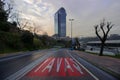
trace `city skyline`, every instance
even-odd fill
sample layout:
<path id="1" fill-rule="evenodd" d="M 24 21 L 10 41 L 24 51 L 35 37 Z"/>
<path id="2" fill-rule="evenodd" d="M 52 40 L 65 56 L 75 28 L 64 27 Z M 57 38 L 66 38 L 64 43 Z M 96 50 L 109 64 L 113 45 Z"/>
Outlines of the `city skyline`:
<path id="1" fill-rule="evenodd" d="M 119 19 L 120 13 L 120 0 L 105 0 L 107 1 L 101 0 L 69 0 L 71 1 L 65 0 L 30 0 L 7 0 L 8 2 L 13 1 L 14 7 L 15 5 L 14 11 L 20 11 L 22 12 L 21 16 L 27 19 L 29 19 L 33 21 L 41 27 L 43 31 L 48 33 L 48 35 L 53 35 L 54 33 L 54 14 L 60 7 L 64 7 L 68 13 L 67 18 L 67 36 L 70 36 L 70 23 L 69 19 L 72 18 L 74 19 L 73 24 L 73 35 L 74 37 L 79 36 L 83 37 L 88 36 L 95 36 L 94 29 L 94 25 L 99 24 L 101 20 L 103 20 L 104 17 L 107 20 L 105 21 L 110 21 L 115 25 L 111 31 L 110 30 L 110 34 L 120 34 L 120 22 L 119 24 L 120 18 Z"/>

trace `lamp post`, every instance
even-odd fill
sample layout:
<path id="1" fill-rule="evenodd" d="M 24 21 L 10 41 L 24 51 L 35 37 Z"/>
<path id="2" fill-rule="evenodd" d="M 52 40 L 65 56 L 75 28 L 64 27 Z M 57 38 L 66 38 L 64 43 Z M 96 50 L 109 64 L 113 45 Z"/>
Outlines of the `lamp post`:
<path id="1" fill-rule="evenodd" d="M 72 21 L 73 23 L 74 19 L 69 19 L 69 20 L 71 23 L 71 49 L 72 47 Z"/>

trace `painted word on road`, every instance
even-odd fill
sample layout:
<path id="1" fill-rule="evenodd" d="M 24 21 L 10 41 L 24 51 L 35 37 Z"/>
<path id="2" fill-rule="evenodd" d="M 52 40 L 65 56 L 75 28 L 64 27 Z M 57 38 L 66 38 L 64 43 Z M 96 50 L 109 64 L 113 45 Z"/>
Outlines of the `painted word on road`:
<path id="1" fill-rule="evenodd" d="M 47 59 L 37 66 L 25 76 L 29 77 L 33 77 L 37 76 L 41 77 L 45 76 L 43 77 L 47 76 L 45 77 L 50 76 L 57 76 L 55 77 L 59 76 L 58 77 L 62 76 L 60 77 L 73 76 L 88 76 L 91 74 L 88 74 L 86 70 L 83 68 L 76 62 L 71 58 L 68 57 L 64 58 L 57 58 L 51 57 Z"/>

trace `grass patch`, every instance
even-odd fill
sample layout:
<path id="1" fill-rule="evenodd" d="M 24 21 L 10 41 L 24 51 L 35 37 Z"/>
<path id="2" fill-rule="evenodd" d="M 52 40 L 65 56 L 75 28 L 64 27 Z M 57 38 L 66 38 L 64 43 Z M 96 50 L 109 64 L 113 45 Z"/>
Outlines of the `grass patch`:
<path id="1" fill-rule="evenodd" d="M 120 59 L 120 54 L 118 55 L 113 56 L 111 55 L 105 55 L 103 56 L 107 56 Z"/>
<path id="2" fill-rule="evenodd" d="M 114 56 L 112 55 L 102 55 L 104 56 L 113 57 L 111 58 L 116 58 L 120 59 L 120 52 L 119 54 Z M 97 53 L 90 52 L 84 51 L 87 53 L 93 54 L 96 55 L 100 55 Z"/>
<path id="3" fill-rule="evenodd" d="M 84 52 L 96 55 L 98 55 L 98 53 L 96 53 L 84 51 Z"/>

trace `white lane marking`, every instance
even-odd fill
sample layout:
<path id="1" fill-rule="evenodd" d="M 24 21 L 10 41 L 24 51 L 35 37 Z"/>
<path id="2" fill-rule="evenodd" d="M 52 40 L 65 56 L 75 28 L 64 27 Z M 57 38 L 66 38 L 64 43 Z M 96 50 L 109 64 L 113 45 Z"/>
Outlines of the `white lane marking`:
<path id="1" fill-rule="evenodd" d="M 0 62 L 9 60 L 14 59 L 25 56 L 30 55 L 33 53 L 28 54 L 30 53 L 25 53 L 27 54 L 15 55 L 5 58 L 1 59 L 0 58 Z"/>
<path id="2" fill-rule="evenodd" d="M 46 50 L 38 50 L 34 51 L 30 51 L 24 52 L 21 54 L 16 55 L 18 54 L 15 55 L 6 57 L 7 58 L 0 59 L 0 62 L 7 61 L 9 60 L 18 58 L 30 55 L 34 55 L 33 56 L 39 53 L 41 53 L 45 51 Z M 24 53 L 25 53 L 25 54 L 24 55 Z"/>
<path id="3" fill-rule="evenodd" d="M 32 51 L 34 52 L 28 51 L 26 52 L 25 52 L 21 53 L 23 54 L 20 54 L 16 55 L 18 54 L 15 55 L 6 57 L 7 58 L 0 59 L 0 62 L 9 60 L 18 58 L 30 55 L 35 55 L 39 53 L 44 52 L 42 51 L 37 52 L 39 51 Z M 24 53 L 26 54 L 24 54 L 23 53 Z"/>
<path id="4" fill-rule="evenodd" d="M 74 60 L 83 68 L 96 80 L 99 80 L 99 78 L 98 78 L 94 75 L 92 74 L 94 73 L 92 73 L 80 63 L 68 52 L 68 49 L 67 52 L 71 57 L 72 59 L 73 57 L 73 61 Z"/>
<path id="5" fill-rule="evenodd" d="M 65 57 L 65 71 L 66 73 L 67 69 L 70 69 L 73 73 L 74 71 L 69 63 Z"/>
<path id="6" fill-rule="evenodd" d="M 34 61 L 30 64 L 26 66 L 20 70 L 13 74 L 4 79 L 5 80 L 19 80 L 20 79 L 26 74 L 30 71 L 41 62 L 47 58 L 54 53 L 58 51 L 52 51 L 50 52 L 46 55 L 40 58 L 35 61 Z"/>
<path id="7" fill-rule="evenodd" d="M 50 72 L 51 72 L 53 65 L 55 61 L 55 58 L 53 58 L 49 63 L 42 71 L 43 73 L 47 68 L 49 73 Z"/>
<path id="8" fill-rule="evenodd" d="M 57 61 L 57 72 L 59 72 L 61 63 L 62 63 L 62 58 L 58 58 Z"/>
<path id="9" fill-rule="evenodd" d="M 74 61 L 72 61 L 74 60 L 70 58 L 70 59 L 74 64 L 73 65 L 75 69 L 79 72 L 81 73 L 79 74 L 83 74 L 83 73 L 79 65 Z"/>
<path id="10" fill-rule="evenodd" d="M 50 60 L 50 58 L 49 58 L 43 62 L 34 72 L 37 72 L 44 64 Z"/>

